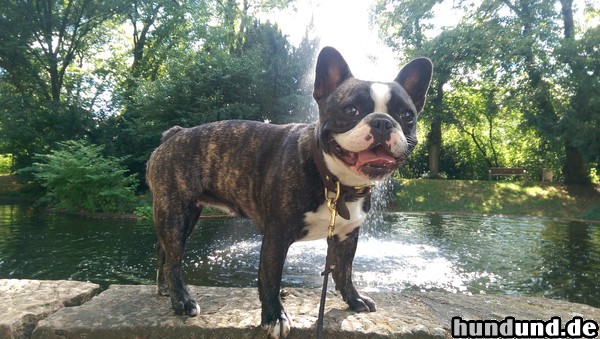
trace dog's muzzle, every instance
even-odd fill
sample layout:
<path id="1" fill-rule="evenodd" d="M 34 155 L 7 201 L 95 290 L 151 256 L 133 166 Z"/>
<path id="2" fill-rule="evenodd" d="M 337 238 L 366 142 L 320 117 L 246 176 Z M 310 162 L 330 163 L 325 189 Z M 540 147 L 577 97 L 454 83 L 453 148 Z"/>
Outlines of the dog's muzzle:
<path id="1" fill-rule="evenodd" d="M 329 148 L 337 158 L 344 162 L 347 166 L 374 178 L 382 177 L 388 175 L 396 168 L 404 163 L 405 159 L 403 155 L 397 157 L 392 154 L 387 144 L 375 143 L 367 149 L 357 152 L 353 152 L 345 149 L 335 141 L 335 138 L 329 138 Z"/>

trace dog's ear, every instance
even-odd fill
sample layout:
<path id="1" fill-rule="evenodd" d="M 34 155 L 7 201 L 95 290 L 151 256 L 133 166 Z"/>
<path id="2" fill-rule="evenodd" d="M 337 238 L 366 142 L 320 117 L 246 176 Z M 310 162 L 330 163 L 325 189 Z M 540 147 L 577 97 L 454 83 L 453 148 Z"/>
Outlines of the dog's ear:
<path id="1" fill-rule="evenodd" d="M 427 92 L 431 81 L 433 65 L 429 59 L 425 58 L 418 58 L 405 65 L 399 73 L 395 80 L 399 84 L 404 88 L 411 98 L 418 112 L 424 107 Z"/>
<path id="2" fill-rule="evenodd" d="M 330 94 L 345 80 L 353 76 L 352 75 L 347 63 L 339 52 L 334 48 L 330 47 L 326 47 L 321 50 L 317 60 L 315 80 L 313 96 L 319 105 L 321 100 L 325 98 Z"/>

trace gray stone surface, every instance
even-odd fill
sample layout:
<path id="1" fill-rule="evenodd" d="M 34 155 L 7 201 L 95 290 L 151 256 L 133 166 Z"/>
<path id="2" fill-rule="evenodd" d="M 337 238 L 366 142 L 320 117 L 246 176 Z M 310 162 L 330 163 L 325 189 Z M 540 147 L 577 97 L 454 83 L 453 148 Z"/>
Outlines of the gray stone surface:
<path id="1" fill-rule="evenodd" d="M 264 338 L 265 334 L 260 328 L 260 306 L 256 288 L 189 287 L 202 309 L 200 316 L 193 318 L 173 315 L 168 298 L 156 295 L 154 286 L 132 286 L 114 285 L 82 306 L 64 308 L 39 323 L 33 334 L 34 338 L 244 338 Z M 502 320 L 509 315 L 519 319 L 535 319 L 548 320 L 554 316 L 562 317 L 565 322 L 576 316 L 588 319 L 600 320 L 600 310 L 589 306 L 547 299 L 506 296 L 467 295 L 432 292 L 421 293 L 415 292 L 398 293 L 386 292 L 368 294 L 378 303 L 378 311 L 374 313 L 356 313 L 349 310 L 337 292 L 329 292 L 325 312 L 325 338 L 450 338 L 450 321 L 453 316 L 460 316 L 464 319 L 493 319 Z M 289 338 L 306 338 L 315 336 L 320 290 L 289 289 L 290 295 L 286 297 L 284 303 L 294 322 Z"/>
<path id="2" fill-rule="evenodd" d="M 95 284 L 75 281 L 49 281 L 6 279 L 0 279 L 0 338 L 29 338 L 38 321 L 47 317 L 63 307 L 80 305 L 94 296 L 99 290 L 99 286 Z"/>

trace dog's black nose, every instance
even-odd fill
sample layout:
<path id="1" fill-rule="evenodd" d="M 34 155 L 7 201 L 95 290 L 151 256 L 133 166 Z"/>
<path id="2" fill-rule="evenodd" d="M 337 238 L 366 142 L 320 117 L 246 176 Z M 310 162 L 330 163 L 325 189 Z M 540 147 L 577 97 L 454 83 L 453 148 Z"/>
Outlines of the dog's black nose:
<path id="1" fill-rule="evenodd" d="M 378 118 L 373 119 L 369 124 L 375 131 L 382 135 L 390 132 L 390 131 L 393 127 L 393 123 L 387 118 L 382 117 L 378 117 Z"/>

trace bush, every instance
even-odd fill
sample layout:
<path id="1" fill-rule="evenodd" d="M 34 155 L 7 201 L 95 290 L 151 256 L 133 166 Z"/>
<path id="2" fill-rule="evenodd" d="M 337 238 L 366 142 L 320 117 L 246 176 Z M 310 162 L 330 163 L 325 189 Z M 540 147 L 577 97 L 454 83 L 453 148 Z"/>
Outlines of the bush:
<path id="1" fill-rule="evenodd" d="M 28 170 L 33 172 L 35 179 L 47 190 L 42 202 L 52 207 L 65 210 L 91 212 L 114 213 L 131 212 L 135 203 L 135 190 L 137 183 L 135 175 L 127 175 L 127 170 L 121 163 L 125 158 L 106 157 L 102 155 L 103 147 L 89 144 L 84 141 L 66 141 L 58 144 L 58 149 L 52 151 L 48 154 L 36 154 L 35 159 L 40 161 L 34 163 Z"/>
<path id="2" fill-rule="evenodd" d="M 12 155 L 10 154 L 0 154 L 0 174 L 9 174 L 11 173 Z"/>

